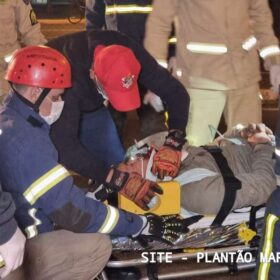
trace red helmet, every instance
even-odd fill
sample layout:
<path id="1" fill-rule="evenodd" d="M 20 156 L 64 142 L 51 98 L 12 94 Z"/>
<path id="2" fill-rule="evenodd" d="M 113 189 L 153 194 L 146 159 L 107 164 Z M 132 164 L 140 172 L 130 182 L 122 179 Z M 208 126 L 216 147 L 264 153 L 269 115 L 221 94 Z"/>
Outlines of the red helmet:
<path id="1" fill-rule="evenodd" d="M 16 51 L 13 55 L 8 67 L 6 74 L 5 79 L 13 83 L 24 85 L 41 87 L 44 88 L 66 88 L 71 87 L 71 70 L 70 65 L 66 58 L 62 54 L 56 50 L 49 47 L 43 46 L 29 46 Z"/>

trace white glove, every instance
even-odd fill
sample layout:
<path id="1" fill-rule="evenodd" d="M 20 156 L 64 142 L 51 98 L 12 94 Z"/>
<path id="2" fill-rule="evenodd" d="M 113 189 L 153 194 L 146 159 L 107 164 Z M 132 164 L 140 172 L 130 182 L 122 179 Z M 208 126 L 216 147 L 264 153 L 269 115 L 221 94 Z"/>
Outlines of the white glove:
<path id="1" fill-rule="evenodd" d="M 4 268 L 0 269 L 0 278 L 3 278 L 7 276 L 10 272 L 15 270 L 16 269 L 21 265 L 23 261 L 24 253 L 25 241 L 26 241 L 25 237 L 22 233 L 18 227 L 12 238 L 5 243 L 0 246 L 0 254 L 4 260 L 5 264 Z"/>
<path id="2" fill-rule="evenodd" d="M 168 70 L 175 78 L 177 74 L 176 75 L 177 65 L 177 60 L 175 56 L 173 56 L 169 58 L 168 65 Z"/>
<path id="3" fill-rule="evenodd" d="M 278 64 L 274 64 L 276 65 L 271 65 L 269 70 L 270 74 L 270 82 L 272 86 L 273 91 L 278 94 L 279 93 L 280 77 L 280 65 Z"/>
<path id="4" fill-rule="evenodd" d="M 156 112 L 160 112 L 164 111 L 164 107 L 162 101 L 159 96 L 158 96 L 154 93 L 150 91 L 148 91 L 145 95 L 143 101 L 144 104 L 149 104 L 154 108 Z"/>

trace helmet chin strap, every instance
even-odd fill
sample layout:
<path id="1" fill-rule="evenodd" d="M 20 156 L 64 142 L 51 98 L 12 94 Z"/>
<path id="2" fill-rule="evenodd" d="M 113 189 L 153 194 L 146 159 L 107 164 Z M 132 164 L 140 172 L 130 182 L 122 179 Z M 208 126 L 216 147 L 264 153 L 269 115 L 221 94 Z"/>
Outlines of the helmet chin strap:
<path id="1" fill-rule="evenodd" d="M 35 103 L 30 102 L 30 101 L 22 96 L 14 87 L 12 83 L 10 83 L 11 87 L 17 96 L 18 96 L 20 100 L 28 106 L 32 108 L 36 113 L 39 113 L 39 108 L 43 101 L 50 91 L 52 89 L 48 88 L 44 88 Z"/>
<path id="2" fill-rule="evenodd" d="M 43 101 L 51 90 L 50 88 L 44 88 L 39 97 L 33 105 L 34 105 L 33 108 L 34 111 L 38 113 L 39 113 L 39 108 Z"/>

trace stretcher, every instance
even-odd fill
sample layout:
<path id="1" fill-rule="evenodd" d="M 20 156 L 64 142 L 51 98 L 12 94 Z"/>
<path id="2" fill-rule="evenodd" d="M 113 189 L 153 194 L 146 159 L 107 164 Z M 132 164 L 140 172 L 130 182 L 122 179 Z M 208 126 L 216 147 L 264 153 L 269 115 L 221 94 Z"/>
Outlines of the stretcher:
<path id="1" fill-rule="evenodd" d="M 237 209 L 228 214 L 221 224 L 213 226 L 214 216 L 204 216 L 200 219 L 189 226 L 189 231 L 183 235 L 171 245 L 158 240 L 153 240 L 143 243 L 138 240 L 127 237 L 117 237 L 112 239 L 113 249 L 113 258 L 108 262 L 107 267 L 111 268 L 120 269 L 130 267 L 145 267 L 147 271 L 147 276 L 140 279 L 178 279 L 183 277 L 200 276 L 226 272 L 235 273 L 241 270 L 253 269 L 255 266 L 255 257 L 257 253 L 259 241 L 265 213 L 265 207 L 262 205 L 258 207 L 246 207 L 241 209 Z M 151 211 L 159 215 L 174 214 L 179 214 L 186 219 L 190 219 L 198 215 L 176 206 L 180 205 L 180 183 L 172 182 L 161 182 L 160 186 L 164 189 L 165 197 L 161 197 L 161 201 L 154 203 Z M 194 262 L 205 263 L 210 262 L 212 267 L 202 268 L 189 270 L 188 265 L 180 265 L 185 271 L 178 271 L 178 268 L 163 274 L 158 274 L 158 267 L 163 264 L 169 265 L 170 263 L 191 261 Z M 119 197 L 119 207 L 131 212 L 143 215 L 143 211 L 131 202 L 120 196 Z M 108 279 L 104 270 L 99 278 L 104 280 Z M 168 192 L 170 187 L 173 192 Z M 184 176 L 183 180 L 189 176 Z"/>
<path id="2" fill-rule="evenodd" d="M 112 239 L 114 259 L 108 262 L 107 267 L 118 269 L 129 267 L 141 267 L 146 269 L 147 276 L 140 279 L 177 279 L 185 277 L 209 275 L 219 273 L 228 272 L 232 274 L 242 270 L 254 269 L 255 265 L 255 258 L 258 248 L 259 236 L 261 231 L 265 209 L 264 207 L 248 207 L 231 212 L 222 225 L 213 227 L 210 226 L 214 217 L 204 217 L 199 221 L 191 225 L 188 233 L 182 236 L 172 245 L 157 241 L 151 241 L 146 248 L 137 240 L 126 237 L 120 237 Z M 186 264 L 179 267 L 184 271 L 174 271 L 163 274 L 157 274 L 158 266 L 174 262 L 180 262 Z M 197 263 L 199 259 L 199 263 L 211 263 L 211 267 L 195 269 L 190 270 L 188 266 L 188 262 Z M 103 280 L 108 280 L 105 271 L 98 277 Z M 191 217 L 194 213 L 188 213 L 184 212 L 184 217 Z"/>
<path id="3" fill-rule="evenodd" d="M 257 253 L 259 239 L 265 213 L 265 208 L 263 205 L 259 207 L 248 207 L 232 211 L 226 218 L 220 226 L 211 226 L 216 216 L 204 216 L 200 219 L 189 226 L 189 232 L 183 235 L 171 245 L 158 240 L 151 240 L 145 244 L 136 239 L 125 237 L 117 237 L 112 239 L 113 249 L 113 259 L 108 262 L 107 267 L 117 269 L 121 269 L 134 266 L 145 268 L 147 272 L 147 277 L 142 279 L 170 279 L 226 272 L 235 273 L 241 270 L 249 269 L 253 269 L 255 265 L 255 256 Z M 152 210 L 158 214 L 177 214 L 179 210 L 181 216 L 186 219 L 191 219 L 198 215 L 178 207 L 180 199 L 180 184 L 172 183 L 160 183 L 167 197 L 162 199 L 160 205 L 156 204 Z M 206 263 L 214 257 L 219 260 L 212 263 L 210 268 L 189 270 L 188 265 L 180 265 L 180 268 L 184 267 L 184 271 L 180 271 L 176 268 L 170 273 L 158 274 L 158 267 L 162 265 L 177 262 L 185 262 L 191 260 L 198 263 L 198 257 L 201 263 L 207 256 Z M 132 203 L 119 196 L 119 207 L 134 213 L 143 214 L 142 210 Z M 99 278 L 103 280 L 108 279 L 104 270 Z M 171 194 L 168 190 L 169 188 L 173 190 L 172 199 L 169 198 Z M 169 201 L 177 201 L 177 203 L 168 203 L 168 197 Z M 218 261 L 223 257 L 223 261 Z M 247 256 L 245 260 L 243 256 Z"/>

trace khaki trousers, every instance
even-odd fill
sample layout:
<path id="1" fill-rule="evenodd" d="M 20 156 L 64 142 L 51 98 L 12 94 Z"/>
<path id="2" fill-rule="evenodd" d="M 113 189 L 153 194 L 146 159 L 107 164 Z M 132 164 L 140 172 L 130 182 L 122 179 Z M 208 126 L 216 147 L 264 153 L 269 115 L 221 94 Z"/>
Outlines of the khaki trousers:
<path id="1" fill-rule="evenodd" d="M 240 123 L 245 125 L 252 122 L 257 123 L 261 122 L 262 117 L 261 114 L 261 100 L 259 96 L 259 88 L 258 84 L 254 84 L 254 85 L 244 88 L 236 90 L 209 90 L 190 88 L 187 89 L 190 96 L 190 108 L 188 125 L 186 131 L 189 144 L 197 146 L 205 145 L 213 141 L 215 134 L 215 130 L 218 126 L 223 112 L 226 121 L 227 127 L 230 128 Z M 210 130 L 208 125 L 211 125 L 214 129 Z"/>
<path id="2" fill-rule="evenodd" d="M 106 265 L 111 254 L 112 247 L 110 239 L 107 235 L 96 233 L 82 233 L 78 234 L 63 230 L 62 230 L 52 232 L 38 235 L 34 239 L 27 240 L 23 266 L 10 274 L 5 280 L 90 280 L 94 279 L 103 269 Z"/>

